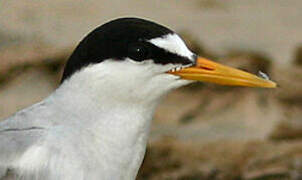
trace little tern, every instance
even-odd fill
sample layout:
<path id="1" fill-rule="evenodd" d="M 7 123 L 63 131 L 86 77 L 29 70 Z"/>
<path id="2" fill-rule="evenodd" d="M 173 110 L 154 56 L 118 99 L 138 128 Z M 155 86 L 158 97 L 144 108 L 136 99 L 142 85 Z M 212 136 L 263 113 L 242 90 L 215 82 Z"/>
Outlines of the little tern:
<path id="1" fill-rule="evenodd" d="M 171 90 L 196 81 L 210 82 L 225 85 L 274 88 L 276 84 L 268 79 L 262 78 L 240 70 L 219 64 L 196 55 L 188 49 L 183 40 L 172 30 L 151 21 L 137 18 L 118 18 L 98 27 L 87 35 L 78 45 L 66 64 L 60 85 L 52 94 L 40 102 L 18 112 L 0 123 L 0 179 L 7 178 L 25 180 L 131 180 L 135 179 L 144 157 L 153 114 L 161 98 Z"/>

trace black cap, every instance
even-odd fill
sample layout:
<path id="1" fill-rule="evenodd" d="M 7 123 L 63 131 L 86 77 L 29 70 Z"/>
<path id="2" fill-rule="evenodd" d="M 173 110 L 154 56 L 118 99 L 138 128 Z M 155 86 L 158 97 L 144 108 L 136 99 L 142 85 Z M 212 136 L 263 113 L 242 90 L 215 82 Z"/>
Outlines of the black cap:
<path id="1" fill-rule="evenodd" d="M 152 59 L 156 64 L 167 64 L 171 63 L 178 64 L 188 64 L 193 63 L 187 58 L 167 51 L 150 43 L 147 40 L 164 36 L 168 34 L 174 34 L 173 31 L 161 25 L 147 20 L 136 18 L 118 18 L 120 19 L 113 20 L 98 27 L 87 35 L 78 45 L 70 57 L 65 67 L 61 82 L 70 77 L 75 72 L 88 65 L 102 62 L 103 61 L 109 59 L 120 61 L 128 57 L 134 60 L 139 61 L 148 60 Z"/>

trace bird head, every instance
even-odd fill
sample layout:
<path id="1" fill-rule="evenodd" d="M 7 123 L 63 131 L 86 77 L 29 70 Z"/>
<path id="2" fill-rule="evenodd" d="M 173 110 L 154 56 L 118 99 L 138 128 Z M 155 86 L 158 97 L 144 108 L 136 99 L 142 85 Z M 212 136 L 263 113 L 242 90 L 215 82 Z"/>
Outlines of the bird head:
<path id="1" fill-rule="evenodd" d="M 79 44 L 68 60 L 64 72 L 62 80 L 62 85 L 73 82 L 77 82 L 78 86 L 86 86 L 90 89 L 94 89 L 106 96 L 110 95 L 113 98 L 117 98 L 132 101 L 154 100 L 170 90 L 196 81 L 200 81 L 228 85 L 274 88 L 277 85 L 273 82 L 237 69 L 225 66 L 198 56 L 189 50 L 182 39 L 173 31 L 161 25 L 150 21 L 137 18 L 120 18 L 104 24 L 94 30 L 85 37 Z"/>

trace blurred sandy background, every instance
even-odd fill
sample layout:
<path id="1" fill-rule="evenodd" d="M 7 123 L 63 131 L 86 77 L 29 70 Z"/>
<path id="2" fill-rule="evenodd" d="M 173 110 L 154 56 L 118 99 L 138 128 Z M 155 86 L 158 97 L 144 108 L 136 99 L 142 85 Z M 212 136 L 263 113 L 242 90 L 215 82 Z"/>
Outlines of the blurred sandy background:
<path id="1" fill-rule="evenodd" d="M 13 113 L 46 97 L 58 86 L 62 68 L 69 55 L 78 42 L 90 31 L 99 25 L 111 19 L 126 16 L 136 16 L 151 19 L 172 28 L 184 38 L 192 50 L 199 54 L 217 61 L 255 73 L 260 70 L 269 74 L 271 78 L 279 83 L 280 88 L 271 90 L 265 89 L 226 87 L 200 83 L 179 89 L 169 94 L 158 108 L 154 121 L 146 157 L 138 178 L 154 180 L 161 179 L 197 180 L 201 179 L 240 180 L 302 179 L 302 9 L 302 0 L 227 0 L 187 0 L 179 1 L 167 0 L 163 1 L 157 0 L 150 1 L 128 0 L 121 1 L 89 0 L 84 1 L 74 0 L 1 0 L 0 5 L 0 119 L 4 119 Z"/>

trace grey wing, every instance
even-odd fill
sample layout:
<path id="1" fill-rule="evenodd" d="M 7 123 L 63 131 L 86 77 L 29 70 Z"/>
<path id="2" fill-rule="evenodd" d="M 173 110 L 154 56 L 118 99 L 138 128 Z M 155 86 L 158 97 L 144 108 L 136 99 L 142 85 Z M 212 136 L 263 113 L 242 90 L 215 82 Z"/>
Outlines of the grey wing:
<path id="1" fill-rule="evenodd" d="M 0 123 L 0 180 L 2 180 L 2 178 L 6 177 L 8 170 L 9 169 L 14 167 L 13 163 L 17 161 L 27 149 L 38 142 L 41 137 L 43 137 L 45 130 L 44 128 L 37 127 L 15 128 L 7 126 L 7 121 L 4 126 L 4 123 Z"/>
<path id="2" fill-rule="evenodd" d="M 7 172 L 7 168 L 5 167 L 0 166 L 0 179 L 2 179 L 6 176 Z"/>

